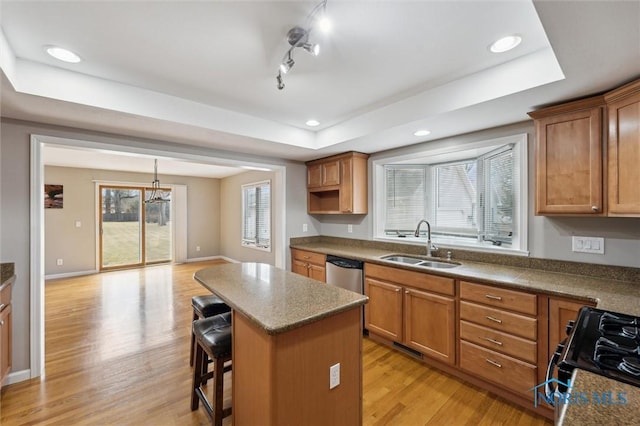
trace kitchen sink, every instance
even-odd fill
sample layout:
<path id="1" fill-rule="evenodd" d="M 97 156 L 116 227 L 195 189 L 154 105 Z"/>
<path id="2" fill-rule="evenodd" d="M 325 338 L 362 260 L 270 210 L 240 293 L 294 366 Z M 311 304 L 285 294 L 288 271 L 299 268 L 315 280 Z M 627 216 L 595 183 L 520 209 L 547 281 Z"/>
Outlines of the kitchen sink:
<path id="1" fill-rule="evenodd" d="M 383 260 L 416 266 L 420 267 L 431 268 L 445 269 L 452 268 L 459 266 L 461 264 L 455 263 L 443 262 L 432 260 L 427 260 L 420 258 L 408 256 L 400 255 L 387 255 L 379 257 Z"/>

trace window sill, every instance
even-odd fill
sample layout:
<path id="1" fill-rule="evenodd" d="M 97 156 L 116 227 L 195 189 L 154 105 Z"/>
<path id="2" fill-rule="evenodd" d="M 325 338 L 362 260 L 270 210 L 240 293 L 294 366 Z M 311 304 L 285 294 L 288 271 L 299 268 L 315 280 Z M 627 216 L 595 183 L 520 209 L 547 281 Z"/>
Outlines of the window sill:
<path id="1" fill-rule="evenodd" d="M 245 248 L 248 248 L 260 251 L 269 252 L 271 252 L 271 247 L 267 247 L 267 248 L 254 245 L 250 244 L 246 244 L 242 243 L 241 246 Z"/>
<path id="2" fill-rule="evenodd" d="M 468 250 L 482 252 L 504 254 L 520 256 L 529 256 L 529 251 L 499 246 L 494 246 L 490 244 L 485 245 L 455 241 L 447 239 L 432 239 L 432 243 L 440 249 L 445 249 L 447 248 Z M 422 246 L 426 246 L 426 240 L 423 238 L 417 238 L 412 236 L 401 237 L 381 236 L 383 237 L 374 237 L 374 240 L 379 241 L 392 242 Z"/>

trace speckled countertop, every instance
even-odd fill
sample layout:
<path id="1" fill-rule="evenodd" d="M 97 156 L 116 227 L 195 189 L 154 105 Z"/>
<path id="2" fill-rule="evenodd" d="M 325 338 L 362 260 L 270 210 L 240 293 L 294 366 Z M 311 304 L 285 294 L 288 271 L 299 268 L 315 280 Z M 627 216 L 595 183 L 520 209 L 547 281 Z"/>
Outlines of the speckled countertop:
<path id="1" fill-rule="evenodd" d="M 321 282 L 265 264 L 257 263 L 237 263 L 212 266 L 198 271 L 194 275 L 195 279 L 222 299 L 230 306 L 251 320 L 268 334 L 278 334 L 365 304 L 368 300 L 368 297 L 334 286 L 329 286 Z"/>
<path id="2" fill-rule="evenodd" d="M 404 253 L 399 250 L 395 251 L 386 245 L 384 249 L 369 247 L 356 247 L 345 244 L 322 241 L 292 244 L 291 247 L 314 252 L 345 257 L 362 261 L 460 279 L 465 279 L 553 295 L 568 297 L 597 302 L 597 308 L 640 316 L 640 281 L 624 281 L 586 275 L 570 274 L 513 266 L 462 260 L 460 266 L 450 269 L 427 269 L 379 259 L 384 255 Z M 561 425 L 598 425 L 610 423 L 635 425 L 640 424 L 640 389 L 594 374 L 581 370 L 574 370 L 574 389 L 583 389 L 600 392 L 615 391 L 622 386 L 629 391 L 627 404 L 605 406 L 592 404 L 587 407 L 580 405 L 567 405 Z"/>

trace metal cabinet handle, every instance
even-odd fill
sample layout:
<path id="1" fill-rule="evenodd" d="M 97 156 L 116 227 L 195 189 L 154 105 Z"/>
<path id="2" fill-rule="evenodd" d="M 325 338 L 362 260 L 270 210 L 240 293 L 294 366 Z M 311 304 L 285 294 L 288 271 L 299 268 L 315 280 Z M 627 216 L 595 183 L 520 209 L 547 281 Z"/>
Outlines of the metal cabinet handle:
<path id="1" fill-rule="evenodd" d="M 502 365 L 497 362 L 493 361 L 489 359 L 486 359 L 486 362 L 490 364 L 499 368 L 502 368 Z"/>
<path id="2" fill-rule="evenodd" d="M 310 259 L 310 256 L 303 256 L 304 259 Z"/>
<path id="3" fill-rule="evenodd" d="M 0 311 L 2 311 L 6 305 L 3 303 L 1 304 L 0 305 Z"/>
<path id="4" fill-rule="evenodd" d="M 399 292 L 400 290 L 400 288 L 398 288 L 394 289 L 395 292 Z"/>
<path id="5" fill-rule="evenodd" d="M 405 294 L 409 294 L 411 292 L 409 290 L 405 290 Z"/>
<path id="6" fill-rule="evenodd" d="M 0 326 L 3 326 L 4 324 L 4 320 L 0 321 Z"/>
<path id="7" fill-rule="evenodd" d="M 486 340 L 494 344 L 501 346 L 503 345 L 503 343 L 499 341 L 495 340 L 491 338 L 485 337 L 485 341 Z"/>
<path id="8" fill-rule="evenodd" d="M 501 301 L 502 299 L 502 297 L 501 296 L 497 296 L 489 294 L 486 294 L 485 297 L 489 299 Z"/>
<path id="9" fill-rule="evenodd" d="M 502 324 L 502 320 L 500 319 L 495 318 L 491 316 L 486 316 L 486 320 L 487 319 L 494 322 L 501 324 Z"/>
<path id="10" fill-rule="evenodd" d="M 599 210 L 597 206 L 593 206 L 591 207 L 592 211 L 597 212 Z"/>

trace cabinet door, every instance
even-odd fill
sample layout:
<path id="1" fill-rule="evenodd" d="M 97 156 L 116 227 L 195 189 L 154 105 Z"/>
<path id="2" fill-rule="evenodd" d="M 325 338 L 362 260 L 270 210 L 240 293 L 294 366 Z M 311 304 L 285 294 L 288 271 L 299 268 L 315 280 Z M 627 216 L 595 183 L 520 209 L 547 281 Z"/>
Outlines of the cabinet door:
<path id="1" fill-rule="evenodd" d="M 310 278 L 318 280 L 324 282 L 326 282 L 326 269 L 324 266 L 320 266 L 311 264 L 309 264 L 308 275 Z"/>
<path id="2" fill-rule="evenodd" d="M 576 214 L 603 215 L 602 137 L 601 108 L 597 107 L 573 112 L 536 119 L 536 151 L 535 155 L 536 189 L 536 214 Z"/>
<path id="3" fill-rule="evenodd" d="M 369 301 L 365 306 L 365 319 L 366 327 L 370 333 L 374 333 L 398 342 L 402 342 L 402 288 L 398 286 L 369 278 L 365 279 L 365 294 L 369 297 Z"/>
<path id="4" fill-rule="evenodd" d="M 578 312 L 583 305 L 584 307 L 586 303 L 582 302 L 576 302 L 558 299 L 549 299 L 549 354 L 553 353 L 558 344 L 567 337 L 566 331 L 566 327 L 569 321 L 577 318 Z"/>
<path id="5" fill-rule="evenodd" d="M 608 105 L 609 113 L 608 166 L 608 210 L 610 215 L 633 216 L 640 216 L 640 92 L 635 95 L 612 103 Z"/>
<path id="6" fill-rule="evenodd" d="M 405 344 L 410 347 L 426 355 L 452 365 L 455 363 L 455 326 L 454 299 L 406 288 L 404 297 L 405 307 Z"/>
<path id="7" fill-rule="evenodd" d="M 309 272 L 308 263 L 304 262 L 294 259 L 292 262 L 292 272 L 305 276 L 309 276 Z"/>
<path id="8" fill-rule="evenodd" d="M 353 213 L 353 183 L 352 162 L 351 158 L 341 159 L 341 179 L 340 202 L 340 211 L 344 213 Z"/>
<path id="9" fill-rule="evenodd" d="M 332 186 L 340 184 L 340 160 L 335 160 L 337 161 L 332 161 L 322 164 L 322 186 Z"/>
<path id="10" fill-rule="evenodd" d="M 313 188 L 322 186 L 322 164 L 317 164 L 315 165 L 311 165 L 307 167 L 308 180 L 307 185 L 308 188 Z"/>
<path id="11" fill-rule="evenodd" d="M 5 307 L 0 314 L 0 388 L 2 382 L 10 370 L 11 366 L 11 304 L 10 306 Z"/>

